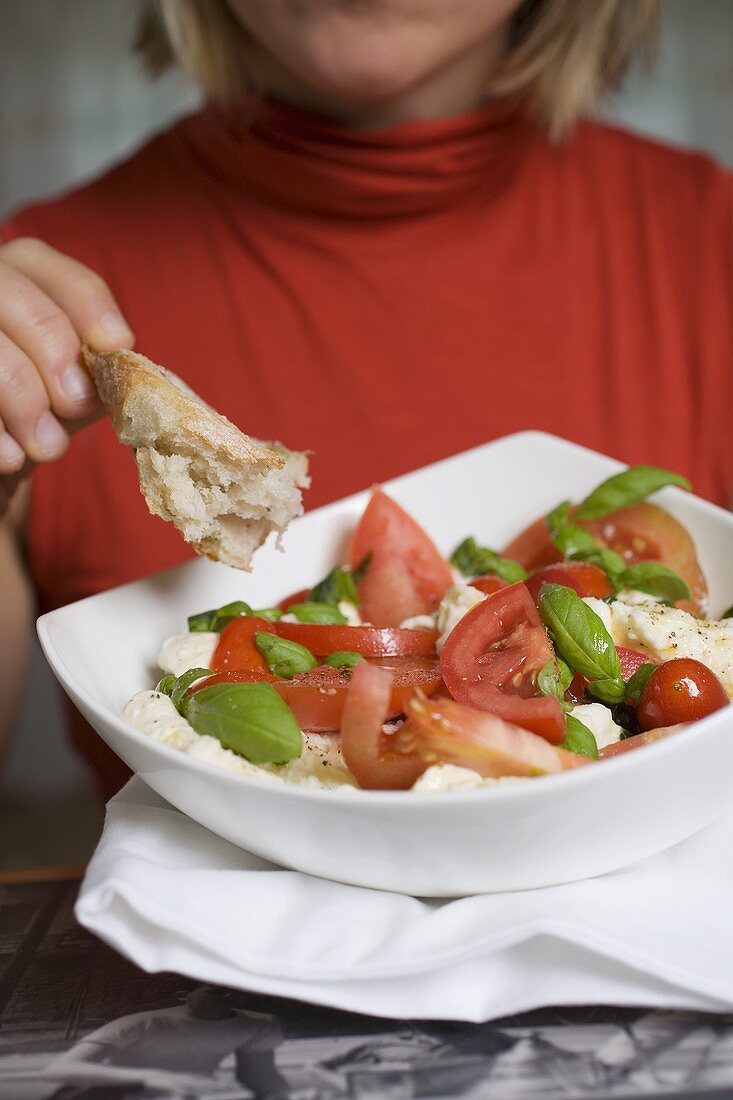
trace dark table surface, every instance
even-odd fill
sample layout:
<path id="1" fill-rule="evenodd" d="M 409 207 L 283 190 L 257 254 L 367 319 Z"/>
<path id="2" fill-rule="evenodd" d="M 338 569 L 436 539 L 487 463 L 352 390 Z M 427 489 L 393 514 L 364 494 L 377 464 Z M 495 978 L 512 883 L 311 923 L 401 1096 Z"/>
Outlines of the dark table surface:
<path id="1" fill-rule="evenodd" d="M 733 1016 L 605 1007 L 546 1009 L 481 1025 L 372 1018 L 282 999 L 205 986 L 173 973 L 146 974 L 81 928 L 72 915 L 81 869 L 0 874 L 0 1097 L 9 1100 L 105 1100 L 109 1098 L 321 1098 L 458 1097 L 486 1100 L 625 1097 L 733 1098 Z"/>

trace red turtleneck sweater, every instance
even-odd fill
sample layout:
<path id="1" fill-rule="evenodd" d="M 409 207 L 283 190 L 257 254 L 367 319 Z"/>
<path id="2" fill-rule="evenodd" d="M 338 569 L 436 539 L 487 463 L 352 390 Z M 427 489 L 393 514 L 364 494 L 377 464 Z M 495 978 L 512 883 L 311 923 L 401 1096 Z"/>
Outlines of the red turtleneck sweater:
<path id="1" fill-rule="evenodd" d="M 615 130 L 584 122 L 563 145 L 553 146 L 516 111 L 499 102 L 456 119 L 410 123 L 381 132 L 357 133 L 307 112 L 265 102 L 251 119 L 209 108 L 182 121 L 99 180 L 61 199 L 22 210 L 4 229 L 5 236 L 34 234 L 88 265 L 107 280 L 137 335 L 139 350 L 174 370 L 248 433 L 313 450 L 310 507 L 517 429 L 542 428 L 626 460 L 664 465 L 691 476 L 698 492 L 722 503 L 733 500 L 733 450 L 728 422 L 733 402 L 733 290 L 730 179 L 707 158 L 668 149 Z M 102 421 L 77 435 L 66 458 L 34 473 L 28 534 L 29 561 L 44 609 L 159 570 L 189 555 L 174 529 L 149 515 L 137 488 L 132 458 Z"/>

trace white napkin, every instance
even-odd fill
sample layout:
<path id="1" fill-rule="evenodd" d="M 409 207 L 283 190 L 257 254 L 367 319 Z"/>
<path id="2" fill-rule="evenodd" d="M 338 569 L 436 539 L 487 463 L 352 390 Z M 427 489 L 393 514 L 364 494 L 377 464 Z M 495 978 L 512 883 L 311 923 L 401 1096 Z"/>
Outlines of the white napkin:
<path id="1" fill-rule="evenodd" d="M 451 1019 L 477 1022 L 550 1004 L 619 1004 L 729 1011 L 733 1008 L 733 815 L 728 815 L 694 837 L 653 858 L 597 879 L 538 890 L 446 900 L 425 900 L 335 883 L 277 867 L 224 841 L 171 807 L 136 778 L 109 805 L 103 836 L 88 869 L 76 907 L 77 920 L 147 971 L 173 971 L 207 982 L 278 995 L 384 1017 Z"/>

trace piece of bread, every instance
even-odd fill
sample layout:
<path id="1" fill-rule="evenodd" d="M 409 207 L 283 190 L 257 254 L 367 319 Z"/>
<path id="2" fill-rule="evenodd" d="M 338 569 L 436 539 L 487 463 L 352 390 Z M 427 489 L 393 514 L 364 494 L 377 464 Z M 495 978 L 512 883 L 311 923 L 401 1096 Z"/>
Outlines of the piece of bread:
<path id="1" fill-rule="evenodd" d="M 124 349 L 101 355 L 84 347 L 83 359 L 120 440 L 132 447 L 139 474 L 140 487 L 151 513 L 173 523 L 197 553 L 247 571 L 253 554 L 272 530 L 279 535 L 291 520 L 303 512 L 301 489 L 308 486 L 307 455 L 251 439 L 199 398 L 178 377 L 139 354 Z"/>

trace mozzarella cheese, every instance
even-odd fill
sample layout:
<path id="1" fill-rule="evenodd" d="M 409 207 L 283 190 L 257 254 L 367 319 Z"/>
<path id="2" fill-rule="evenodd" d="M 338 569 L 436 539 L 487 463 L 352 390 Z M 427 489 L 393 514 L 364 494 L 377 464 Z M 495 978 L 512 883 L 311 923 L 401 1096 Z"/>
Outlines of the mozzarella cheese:
<path id="1" fill-rule="evenodd" d="M 580 704 L 571 709 L 570 714 L 579 720 L 593 733 L 599 750 L 620 740 L 623 730 L 613 720 L 611 711 L 601 703 Z"/>
<path id="2" fill-rule="evenodd" d="M 616 599 L 609 605 L 594 599 L 585 600 L 603 620 L 615 644 L 640 650 L 658 661 L 666 661 L 678 657 L 690 657 L 708 666 L 720 679 L 729 697 L 733 700 L 733 619 L 717 621 L 696 618 L 685 611 L 650 600 L 632 603 Z"/>
<path id="3" fill-rule="evenodd" d="M 424 614 L 410 617 L 402 621 L 399 625 L 399 629 L 429 630 L 431 631 L 436 629 L 436 615 Z"/>
<path id="4" fill-rule="evenodd" d="M 437 764 L 430 767 L 418 778 L 411 789 L 417 792 L 426 793 L 474 789 L 524 781 L 525 777 L 513 776 L 491 777 L 483 777 L 474 770 L 450 764 Z"/>
<path id="5" fill-rule="evenodd" d="M 162 645 L 158 657 L 158 664 L 163 672 L 178 676 L 192 668 L 209 668 L 221 635 L 211 632 L 188 632 L 169 637 Z"/>
<path id="6" fill-rule="evenodd" d="M 486 595 L 474 587 L 461 582 L 455 584 L 448 589 L 439 606 L 437 614 L 437 628 L 440 634 L 436 644 L 437 651 L 439 654 L 448 636 L 462 618 L 474 607 L 486 599 Z"/>
<path id="7" fill-rule="evenodd" d="M 176 749 L 192 757 L 232 771 L 274 781 L 327 789 L 356 786 L 355 780 L 344 764 L 337 739 L 326 735 L 303 733 L 303 749 L 300 757 L 283 765 L 266 764 L 254 765 L 238 754 L 227 749 L 214 737 L 197 733 L 193 728 L 178 712 L 168 696 L 154 691 L 143 691 L 133 697 L 123 711 L 123 717 L 139 730 L 161 743 Z"/>

